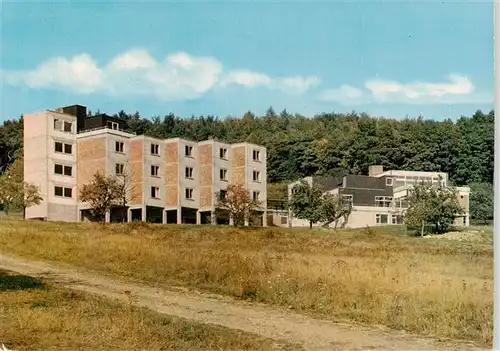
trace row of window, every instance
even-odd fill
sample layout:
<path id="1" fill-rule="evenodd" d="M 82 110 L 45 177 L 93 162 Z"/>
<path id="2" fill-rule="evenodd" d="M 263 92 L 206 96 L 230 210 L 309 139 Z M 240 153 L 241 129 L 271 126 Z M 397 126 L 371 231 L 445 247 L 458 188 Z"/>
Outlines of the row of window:
<path id="1" fill-rule="evenodd" d="M 419 183 L 421 182 L 437 184 L 439 183 L 439 178 L 437 177 L 425 176 L 395 176 L 394 179 L 395 185 L 399 186 L 404 185 Z M 444 184 L 446 184 L 446 181 L 443 177 L 442 182 Z"/>
<path id="2" fill-rule="evenodd" d="M 375 206 L 378 207 L 391 207 L 393 203 L 393 201 L 395 201 L 398 207 L 402 207 L 406 203 L 404 199 L 400 199 L 394 200 L 392 196 L 375 196 Z M 345 202 L 349 202 L 353 205 L 353 195 L 342 195 L 342 197 Z"/>
<path id="3" fill-rule="evenodd" d="M 376 223 L 379 224 L 389 224 L 389 215 L 391 220 L 390 224 L 403 224 L 403 216 L 399 215 L 391 214 L 393 215 L 383 214 L 376 214 Z"/>
<path id="4" fill-rule="evenodd" d="M 73 123 L 57 119 L 54 119 L 54 122 L 53 127 L 55 131 L 70 133 L 72 132 L 73 127 Z"/>
<path id="5" fill-rule="evenodd" d="M 160 145 L 158 144 L 151 143 L 150 148 L 151 155 L 160 156 Z M 227 160 L 228 158 L 228 148 L 219 148 L 219 158 Z M 115 144 L 115 152 L 124 153 L 124 142 L 116 141 Z M 185 147 L 185 153 L 184 153 L 186 157 L 194 157 L 193 147 L 187 144 Z M 261 156 L 259 150 L 253 150 L 253 161 L 260 161 Z"/>
<path id="6" fill-rule="evenodd" d="M 72 198 L 72 188 L 70 188 L 59 186 L 55 186 L 54 189 L 54 195 L 58 197 Z"/>
<path id="7" fill-rule="evenodd" d="M 57 153 L 72 154 L 72 144 L 69 144 L 61 142 L 55 142 L 54 149 L 55 152 Z"/>
<path id="8" fill-rule="evenodd" d="M 72 176 L 72 166 L 68 166 L 59 164 L 54 164 L 54 173 L 60 175 L 68 176 Z"/>
<path id="9" fill-rule="evenodd" d="M 219 179 L 222 181 L 228 181 L 228 170 L 220 168 L 219 173 Z M 151 165 L 150 174 L 153 177 L 159 177 L 160 166 L 155 165 Z M 124 175 L 124 164 L 117 163 L 115 166 L 115 171 L 116 175 Z M 193 179 L 193 174 L 194 170 L 193 167 L 185 167 L 185 178 L 189 179 Z M 261 182 L 261 172 L 257 171 L 253 171 L 253 182 Z"/>
<path id="10" fill-rule="evenodd" d="M 55 152 L 68 154 L 72 154 L 72 144 L 69 144 L 61 142 L 55 142 Z M 115 152 L 120 153 L 124 153 L 124 142 L 115 141 Z M 159 156 L 159 144 L 151 144 L 151 155 Z M 193 146 L 185 146 L 185 157 L 194 157 L 193 152 Z M 221 159 L 227 159 L 227 152 L 228 152 L 226 148 L 220 148 L 220 155 L 219 155 Z M 254 161 L 260 160 L 260 151 L 254 149 Z"/>
<path id="11" fill-rule="evenodd" d="M 59 186 L 54 186 L 54 192 L 55 196 L 59 197 L 72 198 L 72 188 L 70 188 Z M 160 199 L 160 188 L 153 186 L 150 194 L 152 199 Z M 194 189 L 190 188 L 185 188 L 185 199 L 192 200 L 194 199 Z M 260 195 L 260 191 L 253 191 L 253 201 L 259 201 Z M 222 200 L 226 198 L 227 194 L 227 190 L 220 190 L 220 199 Z"/>

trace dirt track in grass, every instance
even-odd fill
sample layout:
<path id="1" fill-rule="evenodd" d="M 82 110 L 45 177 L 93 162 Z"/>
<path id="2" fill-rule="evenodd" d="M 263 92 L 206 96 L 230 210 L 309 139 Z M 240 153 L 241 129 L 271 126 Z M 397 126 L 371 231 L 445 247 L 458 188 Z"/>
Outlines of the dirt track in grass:
<path id="1" fill-rule="evenodd" d="M 151 309 L 157 312 L 180 317 L 203 323 L 218 325 L 256 334 L 279 341 L 284 341 L 291 344 L 300 345 L 307 350 L 485 350 L 471 343 L 453 342 L 442 342 L 432 339 L 394 331 L 384 328 L 370 328 L 344 323 L 339 323 L 311 318 L 282 309 L 275 308 L 260 304 L 243 302 L 227 297 L 178 289 L 166 290 L 110 278 L 98 273 L 81 269 L 68 268 L 49 263 L 0 254 L 0 268 L 32 276 L 37 276 L 68 288 L 107 297 Z"/>

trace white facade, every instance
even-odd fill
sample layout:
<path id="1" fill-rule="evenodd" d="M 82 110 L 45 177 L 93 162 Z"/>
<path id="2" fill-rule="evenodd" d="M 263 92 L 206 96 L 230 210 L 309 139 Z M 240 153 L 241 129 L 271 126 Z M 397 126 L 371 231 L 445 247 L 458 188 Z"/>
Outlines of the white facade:
<path id="1" fill-rule="evenodd" d="M 421 181 L 427 182 L 438 183 L 440 178 L 444 186 L 448 186 L 448 174 L 443 172 L 424 172 L 391 170 L 383 172 L 378 172 L 374 173 L 370 170 L 371 176 L 379 178 L 385 176 L 393 179 L 393 195 L 389 206 L 353 206 L 352 211 L 345 226 L 347 228 L 359 228 L 369 226 L 378 226 L 385 225 L 402 224 L 407 205 L 408 190 Z M 469 226 L 469 202 L 470 188 L 466 187 L 456 187 L 457 191 L 460 197 L 459 201 L 465 212 L 466 213 L 455 221 L 456 225 Z M 290 227 L 308 227 L 310 223 L 306 220 L 301 220 L 293 217 L 290 210 L 288 223 Z M 288 185 L 288 196 L 291 198 L 293 186 L 299 183 L 297 181 Z M 339 188 L 327 191 L 334 194 L 339 194 Z M 304 178 L 310 185 L 313 181 L 313 177 L 308 177 Z M 343 224 L 343 219 L 340 219 L 337 224 L 337 228 Z M 320 222 L 312 226 L 315 227 L 321 226 Z M 328 227 L 334 227 L 336 223 L 331 223 Z"/>
<path id="2" fill-rule="evenodd" d="M 77 217 L 75 194 L 76 190 L 76 117 L 49 110 L 36 113 L 23 115 L 24 133 L 24 178 L 26 182 L 38 186 L 43 200 L 40 205 L 28 207 L 26 211 L 26 218 L 51 218 L 62 221 L 76 221 Z"/>

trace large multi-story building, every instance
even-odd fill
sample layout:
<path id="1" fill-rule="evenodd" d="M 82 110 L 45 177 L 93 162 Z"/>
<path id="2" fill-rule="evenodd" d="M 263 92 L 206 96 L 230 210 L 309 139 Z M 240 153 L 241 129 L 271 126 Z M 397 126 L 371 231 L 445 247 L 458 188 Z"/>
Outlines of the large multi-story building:
<path id="1" fill-rule="evenodd" d="M 436 183 L 442 182 L 444 186 L 450 186 L 447 173 L 439 172 L 425 172 L 390 170 L 383 171 L 383 166 L 370 166 L 368 175 L 355 175 L 344 173 L 331 177 L 306 177 L 305 180 L 310 184 L 318 185 L 327 192 L 341 196 L 352 204 L 352 210 L 344 227 L 355 228 L 369 226 L 403 224 L 405 211 L 408 207 L 408 193 L 414 185 L 422 181 Z M 466 187 L 456 187 L 458 199 L 464 213 L 456 217 L 454 224 L 458 226 L 469 226 L 469 197 L 470 189 Z M 281 226 L 302 227 L 310 225 L 307 221 L 295 218 L 288 210 L 288 219 L 281 221 Z M 288 185 L 289 198 L 291 197 L 293 187 L 297 182 Z M 343 225 L 343 219 L 339 219 L 338 225 Z"/>
<path id="2" fill-rule="evenodd" d="M 163 140 L 124 131 L 124 121 L 102 114 L 89 117 L 84 106 L 76 105 L 24 115 L 24 173 L 25 181 L 39 186 L 43 200 L 41 204 L 27 208 L 26 218 L 63 221 L 83 221 L 91 219 L 89 205 L 79 201 L 79 192 L 84 184 L 90 183 L 96 171 L 106 175 L 122 177 L 127 187 L 126 214 L 120 206 L 109 212 L 105 220 L 118 221 L 126 216 L 127 221 L 140 220 L 163 223 L 224 223 L 228 218 L 214 216 L 218 196 L 223 195 L 229 184 L 242 184 L 262 205 L 255 224 L 267 225 L 266 148 L 249 143 L 227 144 L 214 139 L 198 142 L 176 138 Z"/>

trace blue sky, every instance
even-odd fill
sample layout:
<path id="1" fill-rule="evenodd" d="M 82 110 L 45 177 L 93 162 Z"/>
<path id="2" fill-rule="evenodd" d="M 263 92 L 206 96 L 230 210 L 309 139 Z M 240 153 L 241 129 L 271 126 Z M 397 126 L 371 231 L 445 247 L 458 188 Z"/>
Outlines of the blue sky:
<path id="1" fill-rule="evenodd" d="M 236 2 L 145 3 L 135 2 L 74 2 L 3 2 L 1 18 L 1 120 L 17 117 L 22 113 L 75 104 L 87 105 L 90 110 L 114 113 L 122 109 L 131 112 L 138 110 L 143 116 L 162 115 L 171 112 L 184 116 L 211 114 L 222 116 L 241 115 L 248 110 L 261 114 L 271 105 L 278 111 L 283 109 L 308 115 L 326 111 L 358 111 L 398 118 L 422 115 L 428 118 L 441 119 L 469 115 L 478 109 L 488 111 L 493 108 L 493 2 L 421 2 L 411 1 L 303 3 L 295 2 Z"/>

